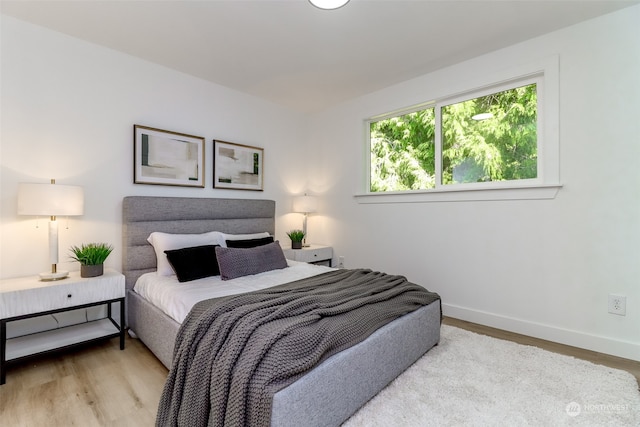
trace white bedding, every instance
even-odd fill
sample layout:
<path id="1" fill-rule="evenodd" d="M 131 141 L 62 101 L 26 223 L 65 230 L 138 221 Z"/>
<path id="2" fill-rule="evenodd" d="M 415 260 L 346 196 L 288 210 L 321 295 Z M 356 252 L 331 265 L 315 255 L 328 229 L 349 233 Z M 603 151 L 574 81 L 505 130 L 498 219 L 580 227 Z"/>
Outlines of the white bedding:
<path id="1" fill-rule="evenodd" d="M 197 302 L 207 299 L 243 293 L 266 288 L 335 270 L 329 267 L 287 260 L 289 267 L 284 269 L 270 271 L 258 274 L 225 281 L 216 276 L 180 283 L 175 275 L 169 276 L 161 276 L 153 272 L 142 275 L 137 281 L 134 287 L 135 292 L 150 302 L 179 323 L 182 323 L 191 309 Z"/>

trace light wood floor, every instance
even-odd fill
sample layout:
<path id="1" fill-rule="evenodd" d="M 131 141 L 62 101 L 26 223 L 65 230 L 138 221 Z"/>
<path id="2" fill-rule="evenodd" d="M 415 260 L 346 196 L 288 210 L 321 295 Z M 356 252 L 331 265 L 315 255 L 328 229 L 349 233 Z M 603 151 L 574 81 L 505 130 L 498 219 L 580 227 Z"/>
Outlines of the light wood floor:
<path id="1" fill-rule="evenodd" d="M 159 400 L 168 371 L 139 340 L 130 339 L 127 335 L 125 350 L 120 351 L 118 338 L 81 349 L 66 352 L 58 355 L 39 358 L 12 367 L 7 371 L 6 384 L 0 386 L 0 425 L 14 427 L 119 426 L 153 426 Z"/>
<path id="2" fill-rule="evenodd" d="M 125 350 L 120 352 L 117 339 L 57 355 L 35 359 L 12 367 L 7 374 L 7 384 L 0 386 L 0 425 L 13 427 L 102 426 L 153 426 L 158 403 L 168 371 L 139 341 L 127 338 Z M 640 362 L 632 361 L 507 332 L 446 317 L 443 323 L 479 333 L 538 347 L 631 372 L 640 382 Z"/>

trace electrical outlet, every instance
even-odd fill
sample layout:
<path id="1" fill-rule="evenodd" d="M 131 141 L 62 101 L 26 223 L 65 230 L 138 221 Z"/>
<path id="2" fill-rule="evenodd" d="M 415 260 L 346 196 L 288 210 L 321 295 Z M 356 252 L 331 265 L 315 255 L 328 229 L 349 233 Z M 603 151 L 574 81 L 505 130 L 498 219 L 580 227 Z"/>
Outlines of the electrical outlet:
<path id="1" fill-rule="evenodd" d="M 608 301 L 608 312 L 614 314 L 624 316 L 626 315 L 626 296 L 611 294 L 609 294 Z"/>
<path id="2" fill-rule="evenodd" d="M 338 268 L 342 269 L 343 267 L 344 269 L 344 256 L 339 256 L 338 259 Z"/>

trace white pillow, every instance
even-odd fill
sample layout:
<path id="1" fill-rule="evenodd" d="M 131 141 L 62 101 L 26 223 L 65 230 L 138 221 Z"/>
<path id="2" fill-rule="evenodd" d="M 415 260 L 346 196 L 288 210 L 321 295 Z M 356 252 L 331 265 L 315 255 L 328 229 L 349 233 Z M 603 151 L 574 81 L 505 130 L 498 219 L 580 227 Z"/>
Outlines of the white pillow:
<path id="1" fill-rule="evenodd" d="M 226 240 L 246 240 L 263 238 L 271 236 L 268 232 L 260 232 L 262 233 L 242 234 L 234 234 L 220 233 L 222 236 L 222 244 L 219 246 L 227 247 Z"/>
<path id="2" fill-rule="evenodd" d="M 159 232 L 152 232 L 147 240 L 153 247 L 156 254 L 157 262 L 157 274 L 161 276 L 171 276 L 175 273 L 165 254 L 164 250 L 171 250 L 197 246 L 210 245 L 215 245 L 226 246 L 222 233 L 215 231 L 199 234 L 174 234 Z"/>

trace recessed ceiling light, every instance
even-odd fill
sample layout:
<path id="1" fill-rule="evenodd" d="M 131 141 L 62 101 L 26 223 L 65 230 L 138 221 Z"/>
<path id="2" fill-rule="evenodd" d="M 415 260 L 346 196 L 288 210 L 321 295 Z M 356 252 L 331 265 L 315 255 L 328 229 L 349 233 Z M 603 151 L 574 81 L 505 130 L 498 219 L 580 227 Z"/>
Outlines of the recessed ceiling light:
<path id="1" fill-rule="evenodd" d="M 474 120 L 479 121 L 489 119 L 494 117 L 492 113 L 479 113 L 481 114 L 477 114 L 471 117 Z"/>
<path id="2" fill-rule="evenodd" d="M 311 4 L 318 8 L 326 10 L 330 10 L 339 8 L 345 5 L 350 0 L 309 0 Z"/>

